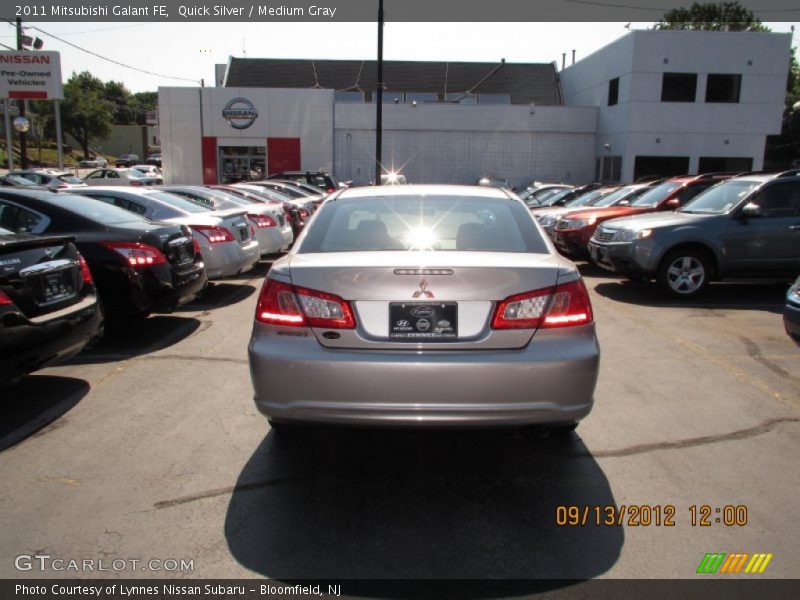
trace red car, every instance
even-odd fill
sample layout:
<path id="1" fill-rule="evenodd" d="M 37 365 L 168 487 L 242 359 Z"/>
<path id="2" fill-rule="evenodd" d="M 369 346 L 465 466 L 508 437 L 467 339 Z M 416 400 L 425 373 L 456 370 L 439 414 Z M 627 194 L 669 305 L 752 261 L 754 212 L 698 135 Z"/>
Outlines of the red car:
<path id="1" fill-rule="evenodd" d="M 712 186 L 733 176 L 733 173 L 706 173 L 708 174 L 675 177 L 657 185 L 640 196 L 632 204 L 591 209 L 570 213 L 558 221 L 553 232 L 553 242 L 561 253 L 574 258 L 588 258 L 587 244 L 599 223 L 612 219 L 659 211 L 674 211 L 703 191 Z"/>

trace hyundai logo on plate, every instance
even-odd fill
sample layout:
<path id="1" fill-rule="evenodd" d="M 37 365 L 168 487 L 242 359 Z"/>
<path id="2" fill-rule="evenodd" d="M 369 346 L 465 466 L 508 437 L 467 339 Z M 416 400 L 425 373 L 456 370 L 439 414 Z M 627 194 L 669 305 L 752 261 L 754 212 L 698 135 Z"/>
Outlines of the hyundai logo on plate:
<path id="1" fill-rule="evenodd" d="M 245 129 L 251 126 L 259 115 L 254 105 L 249 100 L 239 97 L 231 100 L 226 104 L 222 111 L 223 118 L 235 129 Z"/>

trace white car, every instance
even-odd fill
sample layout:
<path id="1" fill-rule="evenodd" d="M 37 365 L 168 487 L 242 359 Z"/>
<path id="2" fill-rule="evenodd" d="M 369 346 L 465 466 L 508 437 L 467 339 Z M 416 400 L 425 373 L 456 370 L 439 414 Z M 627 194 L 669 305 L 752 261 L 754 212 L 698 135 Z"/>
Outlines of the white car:
<path id="1" fill-rule="evenodd" d="M 82 181 L 87 185 L 92 186 L 131 186 L 140 187 L 154 185 L 158 183 L 154 177 L 148 177 L 137 170 L 132 168 L 105 168 L 93 171 L 86 175 Z"/>
<path id="2" fill-rule="evenodd" d="M 217 279 L 234 275 L 251 270 L 260 258 L 259 244 L 243 209 L 222 211 L 214 211 L 172 194 L 155 189 L 112 187 L 93 187 L 75 192 L 82 195 L 111 204 L 140 215 L 148 219 L 186 225 L 192 230 L 193 236 L 205 264 L 208 279 Z"/>
<path id="3" fill-rule="evenodd" d="M 79 187 L 84 187 L 87 185 L 72 173 L 68 171 L 63 171 L 47 169 L 30 169 L 26 170 L 11 171 L 9 175 L 22 177 L 34 183 L 48 188 L 52 191 L 56 191 Z"/>
<path id="4" fill-rule="evenodd" d="M 294 239 L 292 228 L 286 217 L 282 207 L 263 203 L 232 194 L 219 189 L 202 186 L 166 186 L 160 189 L 175 194 L 214 210 L 245 210 L 248 218 L 254 227 L 255 236 L 259 243 L 261 256 L 266 256 L 287 251 Z"/>
<path id="5" fill-rule="evenodd" d="M 79 167 L 84 168 L 104 168 L 108 166 L 108 160 L 101 156 L 96 156 L 91 158 L 85 158 L 79 162 Z"/>
<path id="6" fill-rule="evenodd" d="M 156 179 L 159 185 L 163 183 L 163 175 L 162 170 L 158 167 L 154 165 L 141 164 L 139 165 L 135 165 L 131 168 L 138 171 L 147 177 L 150 177 Z"/>

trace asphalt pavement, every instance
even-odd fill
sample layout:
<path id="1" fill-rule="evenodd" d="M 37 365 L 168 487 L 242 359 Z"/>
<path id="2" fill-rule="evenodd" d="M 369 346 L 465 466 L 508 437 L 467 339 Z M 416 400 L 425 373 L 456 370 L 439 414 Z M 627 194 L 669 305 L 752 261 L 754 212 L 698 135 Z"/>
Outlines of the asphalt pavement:
<path id="1" fill-rule="evenodd" d="M 254 406 L 245 353 L 265 265 L 258 272 L 216 284 L 201 299 L 175 312 L 110 332 L 101 343 L 64 365 L 46 369 L 15 386 L 0 387 L 0 577 L 267 577 L 283 579 L 316 577 L 693 578 L 706 552 L 772 553 L 765 572 L 750 577 L 799 577 L 800 352 L 784 333 L 780 313 L 787 284 L 714 284 L 702 299 L 688 304 L 667 299 L 652 285 L 627 283 L 587 265 L 582 267 L 593 301 L 602 355 L 595 410 L 567 443 L 516 430 L 450 431 L 309 430 L 297 438 L 276 436 Z M 19 555 L 45 555 L 66 560 L 126 561 L 124 568 L 90 572 L 18 570 Z M 170 560 L 191 562 L 191 567 L 173 569 Z"/>

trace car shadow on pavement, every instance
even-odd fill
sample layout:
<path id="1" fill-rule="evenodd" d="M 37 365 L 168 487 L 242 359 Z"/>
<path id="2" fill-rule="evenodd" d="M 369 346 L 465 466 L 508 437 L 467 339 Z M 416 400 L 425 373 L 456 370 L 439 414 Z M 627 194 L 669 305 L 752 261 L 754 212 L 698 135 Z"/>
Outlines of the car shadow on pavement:
<path id="1" fill-rule="evenodd" d="M 604 269 L 591 262 L 581 262 L 572 260 L 574 261 L 582 277 L 587 277 L 609 279 L 617 280 L 621 279 L 621 276 L 617 274 Z"/>
<path id="2" fill-rule="evenodd" d="M 527 438 L 517 430 L 436 431 L 361 430 L 317 428 L 286 436 L 271 431 L 242 470 L 228 508 L 224 531 L 232 555 L 246 568 L 271 578 L 290 580 L 316 578 L 357 579 L 358 595 L 372 595 L 382 588 L 370 578 L 496 579 L 476 596 L 474 584 L 463 597 L 498 597 L 569 585 L 607 572 L 618 559 L 625 537 L 621 527 L 557 526 L 556 519 L 558 505 L 602 506 L 615 504 L 608 479 L 577 435 L 569 441 Z M 346 593 L 356 593 L 351 584 Z M 535 581 L 565 579 L 572 581 Z"/>
<path id="3" fill-rule="evenodd" d="M 595 285 L 593 289 L 598 294 L 615 301 L 657 307 L 669 307 L 723 309 L 754 310 L 765 311 L 778 314 L 782 313 L 784 301 L 790 282 L 761 282 L 743 281 L 717 282 L 709 284 L 703 292 L 695 298 L 685 300 L 668 295 L 657 283 L 623 281 L 619 283 L 606 282 Z"/>
<path id="4" fill-rule="evenodd" d="M 178 343 L 200 329 L 201 323 L 198 319 L 168 315 L 156 315 L 143 319 L 135 319 L 118 322 L 107 328 L 101 340 L 95 345 L 85 350 L 65 363 L 74 365 L 87 364 L 96 364 L 124 360 L 158 351 Z"/>
<path id="5" fill-rule="evenodd" d="M 56 376 L 32 375 L 12 384 L 0 385 L 0 451 L 10 447 L 37 433 L 44 434 L 43 429 L 49 425 L 47 430 L 62 426 L 66 421 L 65 415 L 89 392 L 90 387 L 86 380 Z"/>
<path id="6" fill-rule="evenodd" d="M 226 278 L 226 280 L 235 281 L 255 279 L 265 277 L 272 265 L 274 261 L 270 260 L 263 260 L 255 264 L 252 270 L 235 275 Z"/>
<path id="7" fill-rule="evenodd" d="M 243 284 L 221 283 L 214 283 L 207 286 L 201 295 L 191 302 L 176 308 L 175 313 L 187 313 L 217 309 L 236 304 L 243 301 L 255 293 L 256 288 L 250 285 Z"/>

